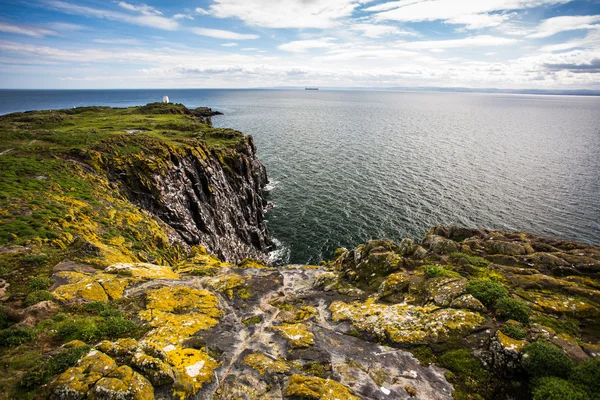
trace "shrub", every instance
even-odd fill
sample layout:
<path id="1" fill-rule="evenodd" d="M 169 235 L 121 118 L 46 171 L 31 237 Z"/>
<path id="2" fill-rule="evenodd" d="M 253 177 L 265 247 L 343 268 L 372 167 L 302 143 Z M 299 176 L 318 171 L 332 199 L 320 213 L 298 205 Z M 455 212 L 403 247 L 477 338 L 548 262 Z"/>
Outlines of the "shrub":
<path id="1" fill-rule="evenodd" d="M 122 317 L 123 315 L 119 310 L 110 304 L 100 301 L 88 303 L 84 306 L 85 310 L 93 314 L 99 315 L 103 317 Z"/>
<path id="2" fill-rule="evenodd" d="M 53 283 L 52 279 L 51 279 L 47 277 L 36 277 L 32 279 L 31 279 L 28 284 L 30 289 L 33 291 L 42 290 L 47 290 Z"/>
<path id="3" fill-rule="evenodd" d="M 77 340 L 90 341 L 98 339 L 101 336 L 100 331 L 94 320 L 90 318 L 83 318 L 79 319 L 68 319 L 60 322 L 57 328 L 57 334 L 62 337 L 66 341 Z"/>
<path id="4" fill-rule="evenodd" d="M 109 317 L 99 324 L 98 328 L 101 336 L 118 337 L 136 328 L 137 326 L 134 322 L 120 316 L 118 317 Z"/>
<path id="5" fill-rule="evenodd" d="M 54 299 L 53 294 L 46 290 L 38 290 L 28 294 L 24 302 L 25 306 L 30 306 L 38 303 L 42 301 L 52 300 Z"/>
<path id="6" fill-rule="evenodd" d="M 524 323 L 528 323 L 530 318 L 531 312 L 530 308 L 524 303 L 518 300 L 510 298 L 503 298 L 498 300 L 495 304 L 496 310 L 496 315 L 504 319 L 512 319 Z"/>
<path id="7" fill-rule="evenodd" d="M 571 382 L 585 390 L 589 394 L 592 399 L 596 400 L 600 399 L 600 358 L 592 358 L 583 362 L 574 368 L 570 378 Z"/>
<path id="8" fill-rule="evenodd" d="M 502 332 L 508 336 L 514 339 L 521 340 L 525 338 L 526 336 L 526 330 L 516 325 L 504 325 L 501 329 Z"/>
<path id="9" fill-rule="evenodd" d="M 0 329 L 4 329 L 9 327 L 12 323 L 8 316 L 8 311 L 5 307 L 1 306 L 0 307 Z"/>
<path id="10" fill-rule="evenodd" d="M 562 350 L 548 343 L 537 341 L 526 346 L 524 350 L 523 361 L 523 368 L 534 378 L 549 376 L 566 377 L 570 374 L 572 367 L 572 363 Z"/>
<path id="11" fill-rule="evenodd" d="M 21 262 L 26 265 L 35 266 L 39 266 L 43 265 L 47 263 L 48 259 L 46 255 L 40 254 L 42 255 L 28 255 L 21 258 Z"/>
<path id="12" fill-rule="evenodd" d="M 467 291 L 476 298 L 486 305 L 491 305 L 500 299 L 508 296 L 508 291 L 501 283 L 488 279 L 477 279 L 470 282 L 467 286 Z"/>
<path id="13" fill-rule="evenodd" d="M 434 265 L 426 265 L 424 271 L 426 275 L 430 278 L 439 277 L 459 277 L 461 276 L 457 272 L 453 271 Z"/>
<path id="14" fill-rule="evenodd" d="M 35 339 L 35 334 L 32 329 L 24 328 L 10 328 L 6 329 L 0 330 L 0 346 L 16 346 L 31 340 Z"/>
<path id="15" fill-rule="evenodd" d="M 88 353 L 91 348 L 92 347 L 88 345 L 64 349 L 59 353 L 46 359 L 38 368 L 28 371 L 20 380 L 19 385 L 25 389 L 32 390 L 40 386 L 49 382 L 54 376 L 63 372 L 77 363 L 84 355 Z"/>
<path id="16" fill-rule="evenodd" d="M 585 392 L 566 380 L 554 377 L 545 377 L 537 381 L 533 391 L 533 400 L 588 400 L 589 398 Z"/>

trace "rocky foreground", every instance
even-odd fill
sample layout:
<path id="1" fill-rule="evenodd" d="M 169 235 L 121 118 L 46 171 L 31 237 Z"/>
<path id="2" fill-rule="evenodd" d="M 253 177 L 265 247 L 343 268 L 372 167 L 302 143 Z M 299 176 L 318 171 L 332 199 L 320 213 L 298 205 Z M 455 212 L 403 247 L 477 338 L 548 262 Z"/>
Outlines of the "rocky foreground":
<path id="1" fill-rule="evenodd" d="M 2 304 L 0 308 L 0 398 L 101 399 L 483 399 L 600 399 L 600 251 L 598 247 L 521 233 L 447 227 L 433 227 L 423 240 L 374 240 L 350 250 L 340 248 L 331 260 L 317 266 L 297 265 L 273 268 L 260 261 L 270 244 L 262 232 L 261 186 L 267 181 L 249 140 L 232 131 L 213 130 L 207 117 L 173 105 L 117 111 L 87 109 L 74 117 L 65 112 L 2 116 L 1 130 L 12 151 L 0 157 L 7 195 L 0 196 Z M 44 134 L 48 141 L 33 151 L 27 144 Z M 123 135 L 123 129 L 143 127 L 147 131 Z M 245 247 L 254 258 L 241 258 Z M 241 203 L 245 211 L 234 211 Z"/>

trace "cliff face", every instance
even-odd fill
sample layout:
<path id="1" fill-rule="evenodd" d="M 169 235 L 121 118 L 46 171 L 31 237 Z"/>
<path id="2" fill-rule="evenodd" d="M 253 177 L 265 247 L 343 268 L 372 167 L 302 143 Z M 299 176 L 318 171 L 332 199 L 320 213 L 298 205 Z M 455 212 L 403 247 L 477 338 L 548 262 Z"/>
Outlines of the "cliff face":
<path id="1" fill-rule="evenodd" d="M 238 262 L 247 257 L 266 261 L 268 252 L 272 246 L 264 221 L 264 202 L 261 189 L 268 183 L 265 168 L 256 157 L 256 151 L 251 137 L 246 137 L 233 151 L 228 149 L 211 149 L 200 143 L 193 147 L 186 147 L 180 152 L 167 147 L 161 156 L 170 160 L 161 171 L 135 171 L 135 164 L 131 163 L 125 167 L 125 175 L 121 169 L 114 170 L 107 166 L 112 175 L 121 181 L 123 190 L 131 201 L 154 215 L 174 229 L 180 241 L 188 246 L 201 245 L 224 261 Z"/>

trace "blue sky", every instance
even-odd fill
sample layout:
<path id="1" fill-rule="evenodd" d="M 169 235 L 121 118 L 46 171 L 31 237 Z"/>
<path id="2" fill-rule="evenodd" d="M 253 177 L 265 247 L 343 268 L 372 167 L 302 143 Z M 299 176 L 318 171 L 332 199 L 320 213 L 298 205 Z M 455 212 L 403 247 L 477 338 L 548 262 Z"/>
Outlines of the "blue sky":
<path id="1" fill-rule="evenodd" d="M 566 89 L 600 89 L 600 0 L 391 0 L 216 0 L 198 1 L 28 0 L 0 0 L 0 88 L 169 88 L 303 86 L 375 87 L 418 86 Z"/>

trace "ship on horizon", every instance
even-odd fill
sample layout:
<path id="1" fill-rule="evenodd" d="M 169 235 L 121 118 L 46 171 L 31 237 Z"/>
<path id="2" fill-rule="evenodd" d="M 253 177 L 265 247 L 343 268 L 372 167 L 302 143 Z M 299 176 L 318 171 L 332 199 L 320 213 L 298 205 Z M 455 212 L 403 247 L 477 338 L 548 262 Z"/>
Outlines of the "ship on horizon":
<path id="1" fill-rule="evenodd" d="M 319 88 L 315 87 L 305 87 L 305 90 L 319 90 Z"/>

